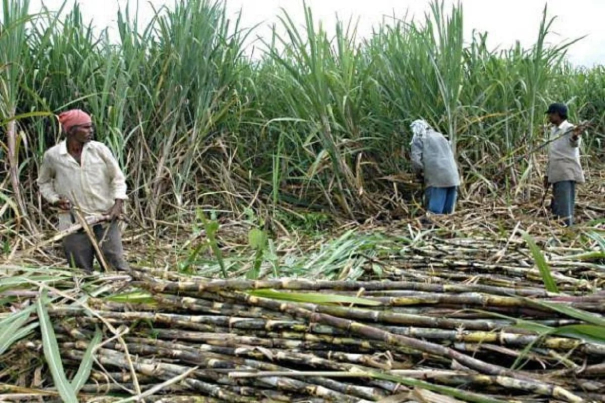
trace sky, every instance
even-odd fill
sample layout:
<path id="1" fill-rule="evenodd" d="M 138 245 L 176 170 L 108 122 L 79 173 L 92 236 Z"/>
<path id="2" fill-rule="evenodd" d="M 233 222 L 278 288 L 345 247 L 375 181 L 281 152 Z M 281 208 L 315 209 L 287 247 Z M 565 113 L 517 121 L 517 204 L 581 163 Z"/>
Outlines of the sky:
<path id="1" fill-rule="evenodd" d="M 592 66 L 596 64 L 605 64 L 605 25 L 602 20 L 605 15 L 605 0 L 508 0 L 504 1 L 482 0 L 460 0 L 464 10 L 465 37 L 469 38 L 474 30 L 488 33 L 488 44 L 492 47 L 508 48 L 518 41 L 524 46 L 529 47 L 535 42 L 544 7 L 548 2 L 548 16 L 557 17 L 552 28 L 553 33 L 549 41 L 554 44 L 583 37 L 581 41 L 573 45 L 568 54 L 570 61 L 577 65 Z M 337 16 L 347 21 L 351 17 L 358 20 L 358 34 L 364 37 L 371 35 L 372 29 L 386 17 L 408 15 L 421 18 L 429 9 L 430 0 L 307 0 L 315 18 L 322 20 L 326 27 L 333 26 Z M 255 37 L 268 35 L 267 26 L 276 22 L 282 8 L 297 21 L 303 22 L 304 12 L 302 0 L 227 0 L 226 5 L 228 13 L 234 17 L 242 10 L 242 24 L 247 27 L 260 26 L 255 31 Z M 137 4 L 137 0 L 78 0 L 85 18 L 91 20 L 98 29 L 108 27 L 115 32 L 117 10 L 129 3 L 133 6 Z M 138 0 L 141 21 L 148 21 L 153 14 L 152 6 L 172 5 L 175 0 Z M 44 0 L 44 4 L 51 10 L 57 10 L 64 0 Z M 40 10 L 42 0 L 31 0 L 31 12 Z M 446 4 L 452 4 L 455 0 L 445 0 Z"/>

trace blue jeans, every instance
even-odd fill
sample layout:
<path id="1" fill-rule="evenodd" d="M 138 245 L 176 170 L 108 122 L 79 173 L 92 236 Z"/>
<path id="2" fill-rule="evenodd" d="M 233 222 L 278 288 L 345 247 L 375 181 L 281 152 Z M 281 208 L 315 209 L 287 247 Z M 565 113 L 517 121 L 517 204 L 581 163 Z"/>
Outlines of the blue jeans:
<path id="1" fill-rule="evenodd" d="M 426 206 L 429 211 L 435 214 L 449 214 L 453 213 L 457 197 L 457 187 L 440 188 L 434 187 L 429 187 L 425 190 Z"/>
<path id="2" fill-rule="evenodd" d="M 575 202 L 576 190 L 575 188 L 576 182 L 572 181 L 561 181 L 553 184 L 553 194 L 552 213 L 558 218 L 563 220 L 566 226 L 570 226 L 573 225 L 574 206 Z"/>

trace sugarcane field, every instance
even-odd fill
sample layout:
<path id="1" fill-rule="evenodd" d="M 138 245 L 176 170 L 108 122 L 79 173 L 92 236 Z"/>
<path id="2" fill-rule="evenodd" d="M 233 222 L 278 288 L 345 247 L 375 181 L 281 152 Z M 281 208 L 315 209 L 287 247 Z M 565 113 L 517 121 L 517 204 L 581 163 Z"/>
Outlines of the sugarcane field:
<path id="1" fill-rule="evenodd" d="M 303 2 L 223 0 L 71 1 L 0 0 L 0 402 L 314 403 L 498 403 L 605 402 L 605 72 L 603 5 L 590 0 L 498 3 L 469 0 Z"/>

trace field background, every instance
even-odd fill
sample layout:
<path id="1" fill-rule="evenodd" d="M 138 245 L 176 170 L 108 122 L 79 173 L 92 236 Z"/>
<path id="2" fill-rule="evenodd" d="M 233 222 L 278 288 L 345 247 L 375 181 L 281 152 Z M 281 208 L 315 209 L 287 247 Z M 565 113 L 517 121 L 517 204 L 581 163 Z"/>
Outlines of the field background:
<path id="1" fill-rule="evenodd" d="M 518 157 L 545 139 L 544 110 L 551 101 L 568 102 L 572 122 L 589 119 L 596 123 L 582 146 L 584 155 L 602 159 L 605 80 L 603 67 L 573 67 L 564 56 L 572 41 L 553 45 L 550 33 L 557 21 L 545 11 L 543 21 L 536 21 L 536 43 L 531 47 L 490 50 L 488 34 L 476 33 L 471 42 L 463 42 L 464 13 L 461 7 L 447 8 L 433 2 L 424 20 L 405 20 L 378 27 L 372 38 L 357 38 L 354 24 L 341 22 L 331 38 L 306 8 L 306 25 L 298 26 L 284 13 L 271 40 L 257 46 L 254 59 L 242 44 L 255 31 L 242 29 L 236 20 L 229 20 L 221 3 L 194 0 L 161 10 L 147 26 L 140 27 L 135 16 L 125 12 L 118 14 L 119 38 L 111 42 L 105 33 L 98 35 L 83 20 L 77 5 L 62 22 L 53 13 L 29 14 L 27 1 L 3 1 L 3 25 L 0 37 L 0 108 L 3 118 L 0 154 L 0 195 L 3 242 L 25 228 L 31 233 L 47 227 L 49 221 L 34 182 L 43 153 L 61 138 L 54 114 L 69 108 L 81 108 L 93 114 L 98 139 L 111 147 L 128 176 L 131 217 L 146 227 L 156 228 L 160 221 L 176 222 L 190 220 L 196 207 L 240 216 L 249 207 L 271 222 L 291 209 L 301 214 L 287 213 L 291 222 L 305 220 L 305 214 L 327 214 L 355 220 L 408 216 L 416 212 L 418 191 L 408 175 L 409 122 L 422 117 L 453 139 L 464 180 L 462 196 L 497 197 L 505 204 L 540 197 L 542 191 L 533 185 L 543 176 L 540 153 L 514 163 Z M 585 156 L 589 180 L 594 177 Z"/>
<path id="2" fill-rule="evenodd" d="M 221 4 L 201 0 L 179 1 L 173 9 L 161 9 L 147 27 L 126 11 L 118 15 L 118 39 L 94 32 L 76 6 L 63 21 L 53 13 L 30 14 L 27 0 L 1 0 L 0 60 L 0 400 L 60 402 L 262 403 L 289 402 L 428 402 L 433 403 L 580 402 L 605 401 L 605 308 L 602 303 L 605 280 L 605 212 L 603 154 L 605 71 L 602 66 L 587 69 L 570 65 L 565 54 L 575 42 L 552 44 L 557 21 L 547 12 L 536 23 L 536 42 L 532 47 L 491 50 L 489 35 L 480 33 L 464 42 L 464 9 L 432 3 L 424 19 L 381 25 L 370 38 L 357 38 L 354 24 L 339 23 L 332 38 L 304 5 L 306 23 L 301 26 L 284 13 L 272 37 L 252 52 L 246 45 L 256 33 L 229 19 Z M 130 198 L 123 239 L 131 271 L 117 273 L 100 269 L 90 274 L 66 268 L 49 208 L 40 196 L 35 182 L 43 153 L 61 139 L 55 113 L 78 107 L 92 113 L 98 138 L 112 149 L 127 175 Z M 529 153 L 549 136 L 543 111 L 555 100 L 569 104 L 572 123 L 590 119 L 593 125 L 584 136 L 582 159 L 588 183 L 580 187 L 576 212 L 578 224 L 569 230 L 552 219 L 543 187 L 545 152 Z M 457 213 L 432 219 L 434 225 L 422 225 L 422 185 L 415 182 L 409 166 L 410 121 L 424 118 L 452 139 L 463 180 Z"/>

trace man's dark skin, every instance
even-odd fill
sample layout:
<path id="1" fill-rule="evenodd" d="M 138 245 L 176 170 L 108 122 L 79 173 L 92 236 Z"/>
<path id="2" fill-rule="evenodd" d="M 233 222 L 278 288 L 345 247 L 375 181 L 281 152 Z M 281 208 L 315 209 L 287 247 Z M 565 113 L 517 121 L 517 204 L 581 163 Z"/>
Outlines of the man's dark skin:
<path id="1" fill-rule="evenodd" d="M 81 158 L 84 145 L 89 142 L 94 138 L 94 127 L 92 123 L 87 124 L 72 126 L 67 134 L 66 144 L 68 153 L 81 165 Z M 117 198 L 114 205 L 107 213 L 112 221 L 118 219 L 122 213 L 123 207 L 123 200 Z M 63 210 L 70 210 L 71 206 L 71 202 L 63 196 L 54 205 Z"/>
<path id="2" fill-rule="evenodd" d="M 550 113 L 546 116 L 548 116 L 549 123 L 557 127 L 559 127 L 561 123 L 563 123 L 564 119 L 558 113 L 554 112 L 556 113 Z M 581 135 L 581 129 L 580 127 L 576 127 L 573 131 L 572 140 L 576 142 Z M 544 176 L 544 187 L 548 189 L 549 185 L 548 176 Z"/>

